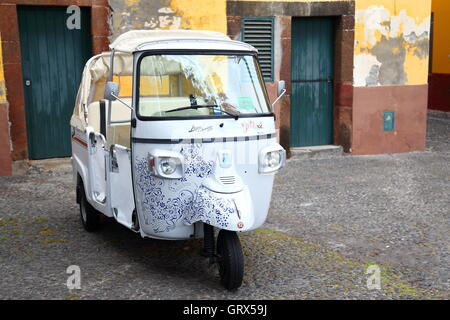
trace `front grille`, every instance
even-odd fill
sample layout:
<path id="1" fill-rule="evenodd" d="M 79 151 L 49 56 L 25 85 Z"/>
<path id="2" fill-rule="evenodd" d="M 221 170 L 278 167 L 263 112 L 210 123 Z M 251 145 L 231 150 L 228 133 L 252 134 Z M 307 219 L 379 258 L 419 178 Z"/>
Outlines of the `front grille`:
<path id="1" fill-rule="evenodd" d="M 222 184 L 230 185 L 231 184 L 235 184 L 235 176 L 223 176 L 219 178 L 219 179 Z"/>

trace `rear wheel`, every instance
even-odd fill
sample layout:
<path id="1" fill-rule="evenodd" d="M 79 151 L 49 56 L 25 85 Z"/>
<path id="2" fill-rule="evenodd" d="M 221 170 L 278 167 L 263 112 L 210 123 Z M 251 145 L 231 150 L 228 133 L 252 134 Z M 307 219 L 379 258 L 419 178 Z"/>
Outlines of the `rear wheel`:
<path id="1" fill-rule="evenodd" d="M 100 226 L 100 213 L 93 207 L 91 206 L 87 200 L 83 184 L 80 189 L 80 213 L 82 224 L 86 231 L 91 232 L 98 230 Z"/>
<path id="2" fill-rule="evenodd" d="M 238 235 L 234 232 L 225 230 L 220 230 L 217 240 L 217 249 L 219 269 L 220 276 L 222 285 L 229 290 L 234 290 L 240 287 L 242 283 L 244 267 L 242 249 Z"/>

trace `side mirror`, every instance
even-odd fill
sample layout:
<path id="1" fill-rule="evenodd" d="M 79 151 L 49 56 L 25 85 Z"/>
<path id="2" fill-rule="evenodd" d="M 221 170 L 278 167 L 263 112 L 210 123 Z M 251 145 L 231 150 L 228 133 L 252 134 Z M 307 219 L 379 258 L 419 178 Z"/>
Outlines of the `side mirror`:
<path id="1" fill-rule="evenodd" d="M 104 98 L 105 99 L 109 101 L 113 101 L 117 100 L 131 110 L 133 110 L 134 109 L 125 102 L 119 98 L 119 85 L 116 83 L 111 81 L 107 81 L 105 85 Z"/>
<path id="2" fill-rule="evenodd" d="M 282 91 L 285 91 L 285 82 L 284 80 L 280 80 L 278 83 L 278 96 L 280 96 L 285 93 Z"/>
<path id="3" fill-rule="evenodd" d="M 111 81 L 107 81 L 105 86 L 104 97 L 105 99 L 110 101 L 114 101 L 118 98 L 119 94 L 119 85 L 116 83 Z"/>
<path id="4" fill-rule="evenodd" d="M 286 92 L 285 86 L 285 82 L 284 80 L 280 80 L 278 83 L 278 96 L 274 102 L 272 103 L 272 107 L 274 107 L 274 106 L 278 101 Z"/>

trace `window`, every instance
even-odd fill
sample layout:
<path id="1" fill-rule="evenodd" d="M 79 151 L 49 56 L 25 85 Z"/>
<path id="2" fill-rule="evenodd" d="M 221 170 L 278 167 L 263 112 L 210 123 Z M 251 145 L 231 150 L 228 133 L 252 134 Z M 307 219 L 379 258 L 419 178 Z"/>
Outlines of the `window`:
<path id="1" fill-rule="evenodd" d="M 257 70 L 256 58 L 251 55 L 191 55 L 173 54 L 171 55 L 151 55 L 145 56 L 138 62 L 139 74 L 139 94 L 138 115 L 146 117 L 169 117 L 210 116 L 214 115 L 231 116 L 248 114 L 271 113 L 267 97 L 263 89 L 263 82 Z"/>
<path id="2" fill-rule="evenodd" d="M 274 41 L 274 21 L 273 17 L 245 17 L 242 19 L 241 32 L 242 41 L 254 46 L 258 51 L 259 62 L 264 81 L 269 82 L 273 81 L 274 65 L 273 61 Z"/>

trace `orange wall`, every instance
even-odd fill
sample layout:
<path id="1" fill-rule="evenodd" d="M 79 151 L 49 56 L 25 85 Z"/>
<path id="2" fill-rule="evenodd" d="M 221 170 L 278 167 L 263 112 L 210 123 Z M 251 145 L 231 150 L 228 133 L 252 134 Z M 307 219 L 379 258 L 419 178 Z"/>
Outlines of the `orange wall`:
<path id="1" fill-rule="evenodd" d="M 450 0 L 432 0 L 432 11 L 434 14 L 433 43 L 433 47 L 432 56 L 433 54 L 432 65 L 433 73 L 450 73 L 450 4 Z"/>

